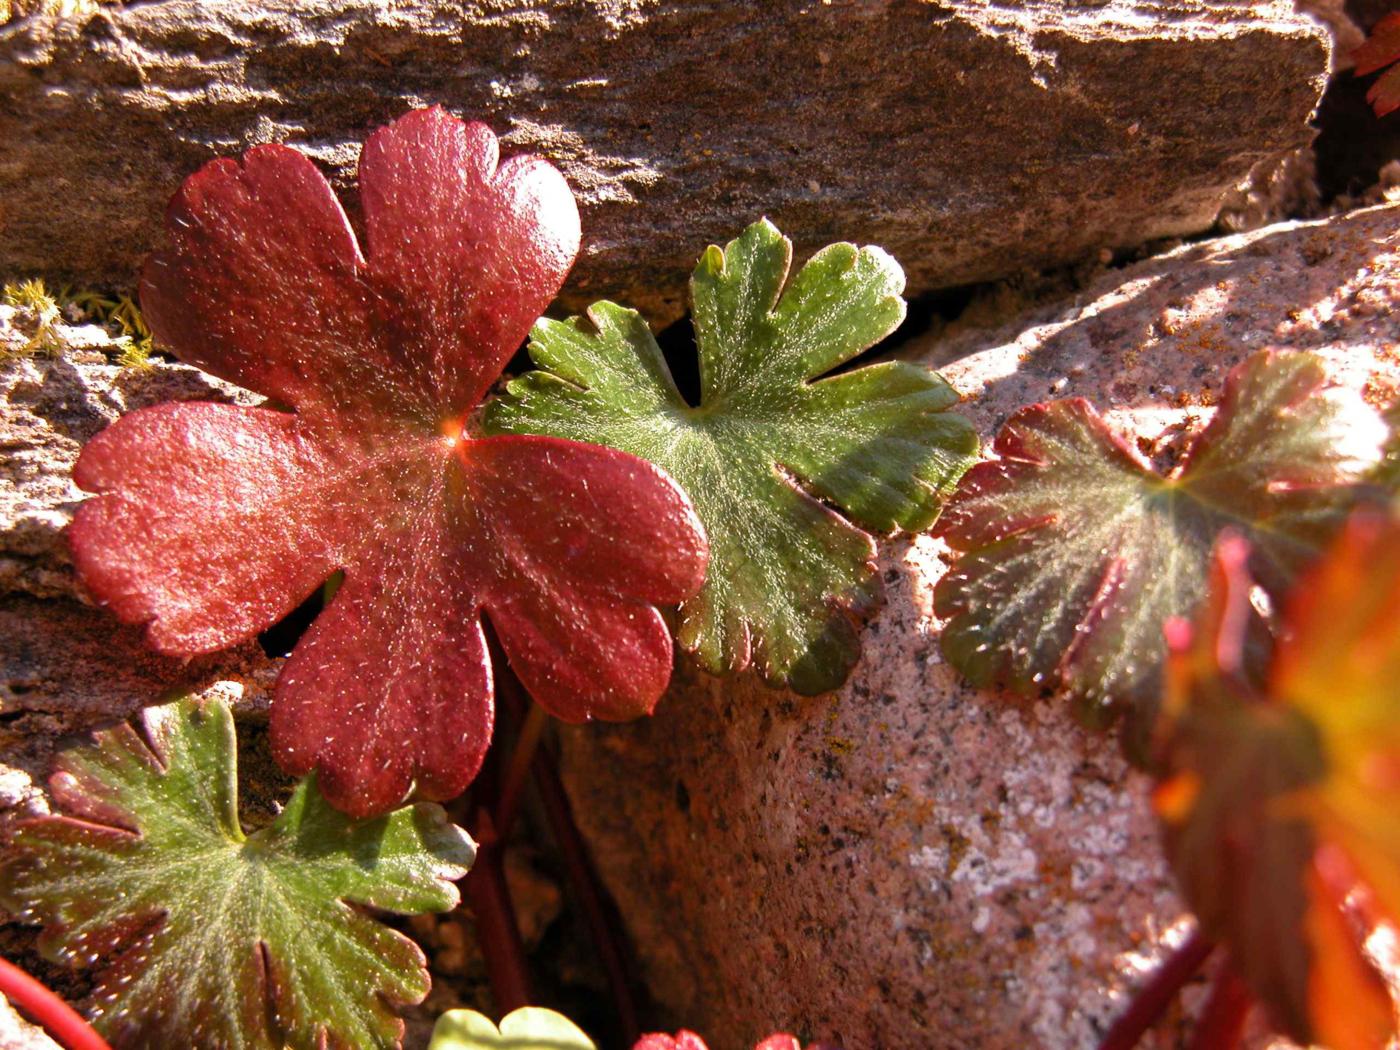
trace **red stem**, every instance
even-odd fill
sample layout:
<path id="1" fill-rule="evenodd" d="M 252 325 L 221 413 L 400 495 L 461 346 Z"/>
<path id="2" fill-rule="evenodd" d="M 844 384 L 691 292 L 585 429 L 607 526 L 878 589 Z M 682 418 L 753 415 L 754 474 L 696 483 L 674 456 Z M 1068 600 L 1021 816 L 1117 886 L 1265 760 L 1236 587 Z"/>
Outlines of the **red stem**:
<path id="1" fill-rule="evenodd" d="M 1193 1037 L 1192 1050 L 1235 1050 L 1242 1036 L 1246 1019 L 1252 1003 L 1252 997 L 1227 958 L 1217 973 L 1206 1005 Z"/>
<path id="2" fill-rule="evenodd" d="M 630 971 L 620 932 L 605 902 L 600 880 L 594 868 L 586 845 L 573 818 L 571 807 L 560 781 L 554 757 L 548 748 L 536 746 L 536 741 L 531 743 L 533 755 L 530 767 L 543 811 L 562 859 L 566 875 L 604 969 L 624 1045 L 632 1045 L 639 1037 L 640 1027 Z M 497 683 L 499 708 L 520 721 L 530 701 L 515 674 L 498 675 Z M 523 742 L 529 735 L 528 727 L 523 727 L 520 736 Z M 507 666 L 503 659 L 497 666 Z"/>
<path id="3" fill-rule="evenodd" d="M 465 894 L 475 921 L 477 940 L 484 959 L 496 1008 L 503 1016 L 531 1002 L 530 985 L 524 947 L 504 869 L 502 846 L 486 806 L 478 809 L 473 832 L 478 844 L 476 859 L 464 882 Z"/>
<path id="4" fill-rule="evenodd" d="M 40 982 L 4 959 L 0 957 L 0 990 L 10 1002 L 22 1010 L 45 1029 L 48 1034 L 70 1050 L 111 1050 L 110 1046 L 83 1018 L 55 993 Z"/>
<path id="5" fill-rule="evenodd" d="M 503 780 L 495 813 L 495 825 L 498 837 L 503 841 L 508 837 L 518 811 L 524 787 L 536 752 L 548 721 L 548 716 L 542 707 L 532 702 L 519 732 L 509 766 Z"/>
<path id="6" fill-rule="evenodd" d="M 638 1039 L 640 1032 L 638 1015 L 621 938 L 605 905 L 600 880 L 593 866 L 585 843 L 574 821 L 570 804 L 561 784 L 553 757 L 546 748 L 536 751 L 534 763 L 534 779 L 548 821 L 565 864 L 565 870 L 582 910 L 582 915 L 603 965 L 618 1017 L 624 1045 L 630 1045 Z"/>
<path id="7" fill-rule="evenodd" d="M 1111 1027 L 1100 1044 L 1099 1050 L 1132 1050 L 1148 1030 L 1159 1020 L 1181 989 L 1201 967 L 1215 948 L 1197 929 L 1162 963 L 1147 982 L 1138 991 L 1125 1011 Z"/>

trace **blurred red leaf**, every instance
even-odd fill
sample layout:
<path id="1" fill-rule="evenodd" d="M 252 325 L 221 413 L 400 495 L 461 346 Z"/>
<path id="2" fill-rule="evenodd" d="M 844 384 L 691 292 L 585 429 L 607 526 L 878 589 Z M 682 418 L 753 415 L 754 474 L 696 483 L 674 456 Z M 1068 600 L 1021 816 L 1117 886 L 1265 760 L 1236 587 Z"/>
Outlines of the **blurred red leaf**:
<path id="1" fill-rule="evenodd" d="M 1400 918 L 1400 642 L 1400 518 L 1371 511 L 1357 514 L 1317 566 L 1289 594 L 1271 663 L 1261 677 L 1248 673 L 1245 640 L 1258 624 L 1246 544 L 1236 536 L 1223 541 L 1215 556 L 1209 603 L 1194 631 L 1179 622 L 1172 626 L 1167 699 L 1159 741 L 1166 774 L 1155 798 L 1167 828 L 1168 855 L 1205 933 L 1228 944 L 1232 963 L 1281 1028 L 1297 1041 L 1322 1043 L 1335 1050 L 1368 1050 L 1386 1046 L 1394 1031 L 1391 997 L 1361 943 L 1378 920 Z"/>
<path id="2" fill-rule="evenodd" d="M 633 1050 L 708 1050 L 707 1044 L 696 1033 L 682 1029 L 673 1036 L 660 1033 L 645 1034 L 633 1045 Z"/>
<path id="3" fill-rule="evenodd" d="M 1353 52 L 1354 74 L 1358 76 L 1368 75 L 1400 61 L 1400 12 L 1392 12 L 1383 17 L 1374 27 L 1367 41 Z M 1366 96 L 1378 117 L 1383 117 L 1400 108 L 1400 66 L 1388 70 L 1373 83 Z"/>
<path id="4" fill-rule="evenodd" d="M 707 1044 L 696 1033 L 683 1029 L 673 1036 L 657 1033 L 643 1035 L 634 1045 L 633 1050 L 708 1050 Z M 801 1043 L 791 1035 L 779 1033 L 765 1038 L 755 1046 L 754 1050 L 802 1050 Z M 808 1050 L 831 1050 L 822 1044 L 812 1044 Z"/>
<path id="5" fill-rule="evenodd" d="M 277 144 L 211 162 L 185 182 L 166 214 L 171 246 L 148 260 L 141 299 L 157 341 L 191 364 L 266 395 L 290 411 L 198 403 L 161 405 L 131 413 L 89 443 L 74 473 L 79 486 L 98 494 L 82 506 L 70 531 L 76 566 L 91 591 L 124 621 L 147 624 L 149 643 L 162 652 L 185 656 L 224 648 L 275 623 L 340 568 L 346 583 L 293 651 L 277 685 L 271 717 L 272 742 L 281 765 L 297 775 L 318 767 L 328 800 L 353 816 L 381 813 L 397 804 L 415 781 L 422 796 L 441 799 L 460 793 L 480 766 L 493 725 L 492 683 L 480 614 L 486 612 L 516 673 L 547 710 L 569 721 L 630 718 L 650 711 L 669 679 L 673 645 L 655 604 L 677 602 L 695 593 L 703 579 L 707 542 L 686 496 L 663 472 L 638 458 L 605 448 L 546 437 L 478 437 L 473 410 L 560 286 L 578 249 L 580 224 L 563 176 L 543 160 L 518 156 L 500 165 L 493 132 L 435 108 L 411 113 L 369 137 L 359 162 L 366 254 L 328 184 L 305 155 Z"/>

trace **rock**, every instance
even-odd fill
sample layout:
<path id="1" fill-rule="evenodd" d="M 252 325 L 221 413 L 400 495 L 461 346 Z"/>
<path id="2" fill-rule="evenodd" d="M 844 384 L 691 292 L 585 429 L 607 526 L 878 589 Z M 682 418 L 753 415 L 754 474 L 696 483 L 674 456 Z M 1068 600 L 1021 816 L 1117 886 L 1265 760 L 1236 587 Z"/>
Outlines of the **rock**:
<path id="1" fill-rule="evenodd" d="M 371 0 L 207 4 L 194 0 L 127 5 L 51 4 L 0 29 L 0 272 L 130 286 L 140 259 L 160 235 L 160 211 L 181 180 L 210 158 L 273 139 L 301 146 L 324 164 L 342 191 L 351 189 L 360 139 L 409 107 L 438 102 L 494 125 L 512 151 L 540 152 L 562 166 L 581 200 L 586 244 L 565 298 L 572 307 L 607 294 L 638 306 L 659 323 L 680 314 L 684 282 L 705 243 L 726 240 L 763 213 L 773 218 L 805 254 L 839 238 L 879 243 L 902 260 L 912 293 L 986 280 L 1208 228 L 1224 194 L 1258 164 L 1304 144 L 1330 61 L 1328 33 L 1285 0 L 1051 0 L 1011 5 L 969 0 L 824 5 L 800 0 L 735 5 L 631 0 L 408 0 L 388 6 Z"/>
<path id="2" fill-rule="evenodd" d="M 675 1017 L 721 1046 L 748 1046 L 765 1030 L 787 1029 L 855 1048 L 1004 1047 L 1093 1048 L 1136 984 L 1187 922 L 1162 859 L 1143 777 L 1126 769 L 1114 740 L 1076 729 L 1062 703 L 1026 704 L 968 687 L 941 660 L 930 594 L 946 565 L 940 542 L 923 537 L 884 544 L 888 606 L 867 628 L 865 657 L 843 691 L 809 701 L 765 690 L 747 678 L 720 682 L 683 669 L 653 720 L 564 730 L 564 772 L 578 818 L 637 945 L 652 989 Z M 1011 412 L 1029 402 L 1083 394 L 1148 444 L 1208 418 L 1227 369 L 1264 345 L 1321 354 L 1334 378 L 1388 405 L 1400 381 L 1400 205 L 1388 205 L 1318 223 L 1284 225 L 1196 245 L 1102 277 L 1071 302 L 1042 307 L 1002 330 L 966 329 L 909 348 L 910 356 L 945 364 L 944 373 L 966 396 L 965 412 L 988 440 Z"/>
<path id="3" fill-rule="evenodd" d="M 1358 14 L 1346 0 L 1295 0 L 1298 10 L 1311 15 L 1327 28 L 1333 39 L 1333 71 L 1352 68 L 1350 54 L 1365 41 L 1366 32 L 1358 22 Z"/>
<path id="4" fill-rule="evenodd" d="M 248 643 L 213 655 L 184 659 L 159 655 L 144 645 L 143 630 L 118 623 L 110 614 L 64 599 L 38 600 L 20 595 L 0 597 L 0 632 L 7 644 L 0 661 L 0 712 L 13 722 L 20 713 L 59 716 L 72 728 L 130 717 L 172 690 L 216 694 L 228 701 L 238 715 L 265 719 L 277 663 L 266 658 L 257 643 Z M 0 732 L 0 738 L 22 734 Z"/>
<path id="5" fill-rule="evenodd" d="M 22 1018 L 8 1001 L 0 995 L 0 1050 L 62 1050 L 59 1046 L 42 1031 Z"/>

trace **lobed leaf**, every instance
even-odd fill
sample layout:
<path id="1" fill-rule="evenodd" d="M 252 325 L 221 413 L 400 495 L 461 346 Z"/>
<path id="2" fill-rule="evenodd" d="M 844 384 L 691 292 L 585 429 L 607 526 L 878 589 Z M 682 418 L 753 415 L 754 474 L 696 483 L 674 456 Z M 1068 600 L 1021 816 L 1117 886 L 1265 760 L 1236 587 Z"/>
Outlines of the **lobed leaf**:
<path id="1" fill-rule="evenodd" d="M 1195 631 L 1174 624 L 1168 696 L 1160 739 L 1165 774 L 1155 798 L 1167 829 L 1167 851 L 1183 890 L 1207 934 L 1226 942 L 1234 966 L 1290 1037 L 1343 1050 L 1387 1047 L 1395 1032 L 1393 1006 L 1385 983 L 1363 949 L 1364 933 L 1378 919 L 1400 919 L 1400 694 L 1400 518 L 1371 511 L 1356 515 L 1327 554 L 1290 592 L 1273 658 L 1259 678 L 1248 674 L 1242 646 L 1254 613 L 1247 547 L 1237 536 L 1224 541 L 1216 557 L 1211 600 Z"/>
<path id="2" fill-rule="evenodd" d="M 1139 754 L 1162 695 L 1163 625 L 1172 617 L 1190 614 L 1203 600 L 1211 548 L 1224 530 L 1233 528 L 1251 543 L 1251 568 L 1267 592 L 1278 595 L 1327 541 L 1357 498 L 1357 483 L 1377 464 L 1386 427 L 1360 398 L 1325 385 L 1321 362 L 1313 355 L 1263 351 L 1230 372 L 1216 416 L 1194 440 L 1171 476 L 1159 474 L 1081 398 L 1029 406 L 1010 418 L 993 445 L 999 458 L 971 469 L 937 530 L 961 556 L 935 590 L 935 611 L 947 619 L 941 643 L 948 660 L 974 683 L 1024 693 L 1063 687 L 1086 722 L 1103 725 L 1127 711 L 1129 749 Z"/>
<path id="3" fill-rule="evenodd" d="M 0 901 L 23 920 L 46 925 L 38 945 L 49 958 L 97 971 L 90 1006 L 98 1028 L 116 1047 L 197 1046 L 204 1050 L 368 1050 L 398 1046 L 403 1026 L 392 1007 L 421 1001 L 430 987 L 424 959 L 416 944 L 367 915 L 366 907 L 407 914 L 450 910 L 460 899 L 453 882 L 465 874 L 474 859 L 475 844 L 432 803 L 420 803 L 359 824 L 325 805 L 311 778 L 300 783 L 275 822 L 249 834 L 239 824 L 234 722 L 225 704 L 187 699 L 145 710 L 138 730 L 127 724 L 98 734 L 95 743 L 63 754 L 50 786 L 64 814 L 27 822 L 16 832 L 0 875 Z"/>
<path id="4" fill-rule="evenodd" d="M 442 1014 L 435 1023 L 428 1050 L 596 1050 L 595 1044 L 568 1018 L 552 1010 L 535 1007 L 522 1007 L 503 1018 L 499 1028 L 485 1015 L 469 1009 L 453 1009 Z"/>
<path id="5" fill-rule="evenodd" d="M 1352 53 L 1355 75 L 1364 76 L 1392 65 L 1371 85 L 1366 97 L 1378 117 L 1383 117 L 1400 108 L 1400 66 L 1393 65 L 1400 61 L 1400 12 L 1390 12 L 1377 22 L 1367 40 Z"/>
<path id="6" fill-rule="evenodd" d="M 482 437 L 473 414 L 479 400 L 562 283 L 580 240 L 576 206 L 563 176 L 543 161 L 521 156 L 499 164 L 496 136 L 436 108 L 411 113 L 369 137 L 359 164 L 368 254 L 360 246 L 328 183 L 304 155 L 282 146 L 256 146 L 239 161 L 216 159 L 186 181 L 166 215 L 171 246 L 147 261 L 140 293 L 149 327 L 179 358 L 266 395 L 289 410 L 194 403 L 160 405 L 129 414 L 86 445 L 75 471 L 76 483 L 95 495 L 81 506 L 69 534 L 76 568 L 92 593 L 125 621 L 146 625 L 149 642 L 165 654 L 190 655 L 227 647 L 276 623 L 338 570 L 345 585 L 296 647 L 278 680 L 271 715 L 273 747 L 282 766 L 298 776 L 314 769 L 331 804 L 358 817 L 397 806 L 415 782 L 420 796 L 442 800 L 459 794 L 479 769 L 493 726 L 492 678 L 483 634 L 484 613 L 525 686 L 551 713 L 569 720 L 630 718 L 651 711 L 669 679 L 673 644 L 656 605 L 677 602 L 700 588 L 707 554 L 703 530 L 683 492 L 656 467 L 613 450 L 548 438 Z"/>
<path id="7" fill-rule="evenodd" d="M 958 396 L 936 373 L 907 362 L 888 362 L 820 379 L 891 332 L 904 317 L 902 270 L 883 250 L 836 243 L 816 253 L 788 283 L 792 244 L 764 219 L 723 248 L 707 248 L 691 281 L 702 396 L 698 407 L 686 404 L 649 329 L 637 313 L 608 302 L 594 303 L 585 318 L 537 323 L 529 351 L 538 369 L 514 380 L 484 414 L 488 433 L 549 435 L 604 444 L 648 459 L 676 478 L 691 498 L 710 539 L 709 575 L 699 595 L 683 603 L 678 638 L 713 673 L 736 671 L 755 663 L 767 682 L 811 694 L 842 684 L 860 654 L 857 620 L 881 598 L 870 531 L 923 530 L 936 518 L 943 497 L 970 463 L 977 441 L 968 423 L 946 413 Z"/>

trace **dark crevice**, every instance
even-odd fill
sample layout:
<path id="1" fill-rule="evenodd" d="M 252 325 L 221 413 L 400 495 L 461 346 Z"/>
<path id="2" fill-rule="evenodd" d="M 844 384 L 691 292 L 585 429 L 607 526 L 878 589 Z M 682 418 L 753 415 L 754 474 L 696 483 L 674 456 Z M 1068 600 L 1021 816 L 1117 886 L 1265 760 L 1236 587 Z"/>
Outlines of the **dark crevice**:
<path id="1" fill-rule="evenodd" d="M 690 406 L 699 406 L 701 391 L 698 354 L 695 342 L 692 316 L 688 313 L 665 328 L 657 336 L 657 341 L 681 395 Z"/>
<path id="2" fill-rule="evenodd" d="M 1380 169 L 1400 156 L 1400 111 L 1378 119 L 1364 96 L 1377 76 L 1355 77 L 1349 70 L 1332 77 L 1321 102 L 1313 125 L 1319 130 L 1313 145 L 1316 160 L 1316 177 L 1323 204 L 1333 204 L 1339 197 L 1360 195 L 1376 184 Z"/>
<path id="3" fill-rule="evenodd" d="M 326 605 L 325 587 L 321 586 L 293 610 L 279 621 L 258 635 L 258 642 L 267 656 L 275 658 L 289 656 L 299 640 Z"/>

